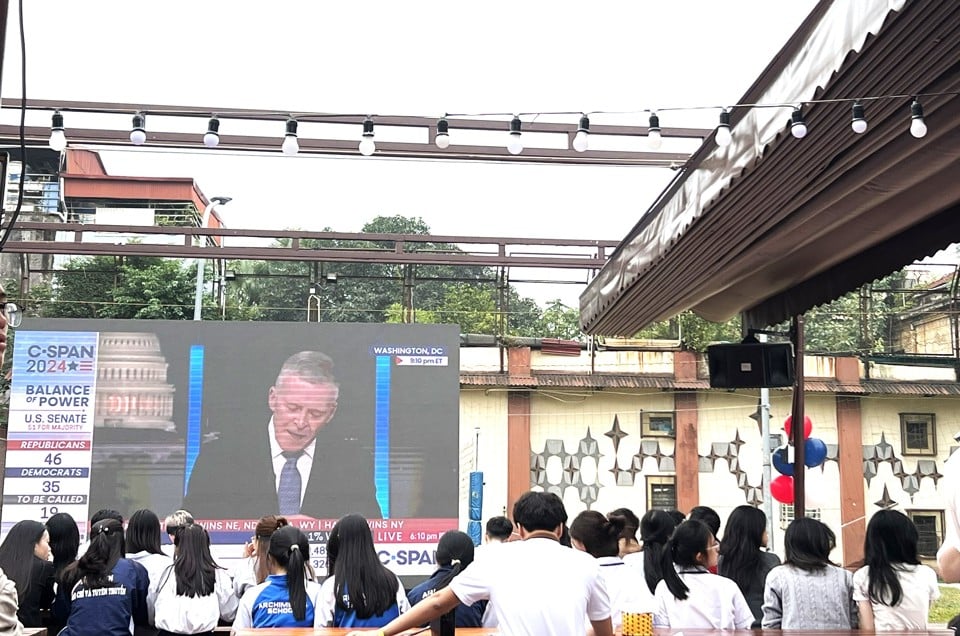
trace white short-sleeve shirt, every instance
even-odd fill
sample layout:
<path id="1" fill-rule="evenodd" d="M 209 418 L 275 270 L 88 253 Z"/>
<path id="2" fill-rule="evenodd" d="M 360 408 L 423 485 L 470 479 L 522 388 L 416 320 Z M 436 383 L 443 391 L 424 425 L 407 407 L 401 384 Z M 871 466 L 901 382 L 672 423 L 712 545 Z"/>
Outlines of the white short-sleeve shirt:
<path id="1" fill-rule="evenodd" d="M 940 597 L 940 592 L 936 574 L 932 568 L 924 565 L 899 564 L 895 570 L 902 589 L 902 596 L 898 605 L 893 607 L 871 601 L 875 630 L 927 630 L 930 603 Z M 853 577 L 853 599 L 858 602 L 869 600 L 869 566 L 865 566 L 856 571 Z"/>
<path id="2" fill-rule="evenodd" d="M 490 600 L 502 633 L 517 636 L 542 636 L 546 634 L 585 634 L 589 621 L 601 621 L 611 616 L 609 600 L 596 558 L 584 552 L 562 546 L 557 541 L 547 538 L 532 538 L 505 544 L 485 553 L 482 559 L 477 559 L 451 582 L 449 587 L 463 604 L 470 605 L 481 600 Z"/>
<path id="3" fill-rule="evenodd" d="M 754 616 L 741 591 L 733 580 L 710 573 L 704 569 L 691 572 L 679 572 L 680 578 L 689 589 L 686 600 L 676 599 L 663 580 L 658 583 L 654 595 L 657 607 L 654 619 L 655 626 L 687 629 L 707 629 L 722 630 L 749 629 L 754 621 Z"/>

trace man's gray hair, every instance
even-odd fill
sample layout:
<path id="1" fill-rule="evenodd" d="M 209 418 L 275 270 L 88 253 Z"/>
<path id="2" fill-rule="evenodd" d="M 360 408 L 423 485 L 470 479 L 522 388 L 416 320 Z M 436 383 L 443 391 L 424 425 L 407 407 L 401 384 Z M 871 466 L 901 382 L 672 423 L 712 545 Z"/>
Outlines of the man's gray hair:
<path id="1" fill-rule="evenodd" d="M 327 383 L 339 387 L 333 372 L 334 361 L 324 353 L 317 351 L 302 351 L 289 357 L 282 366 L 278 374 L 277 383 L 283 375 L 291 375 L 313 384 Z"/>

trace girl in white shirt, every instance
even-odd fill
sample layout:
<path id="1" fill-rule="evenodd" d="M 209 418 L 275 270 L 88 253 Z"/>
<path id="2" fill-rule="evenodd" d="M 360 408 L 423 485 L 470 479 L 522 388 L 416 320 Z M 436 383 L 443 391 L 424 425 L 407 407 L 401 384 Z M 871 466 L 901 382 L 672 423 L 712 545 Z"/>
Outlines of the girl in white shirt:
<path id="1" fill-rule="evenodd" d="M 259 519 L 255 529 L 255 535 L 244 547 L 244 559 L 237 564 L 232 573 L 235 594 L 238 598 L 242 598 L 247 589 L 263 583 L 270 573 L 268 557 L 270 538 L 277 529 L 290 525 L 288 521 L 284 516 L 266 515 Z"/>
<path id="2" fill-rule="evenodd" d="M 155 513 L 147 509 L 136 510 L 130 517 L 125 532 L 125 540 L 126 558 L 139 563 L 146 569 L 151 583 L 158 581 L 163 572 L 173 563 L 172 558 L 164 553 L 161 548 L 161 532 L 159 518 Z M 143 627 L 134 630 L 138 634 L 152 634 L 154 630 Z M 148 603 L 148 617 L 150 624 L 154 624 L 153 608 Z"/>
<path id="3" fill-rule="evenodd" d="M 709 568 L 716 567 L 719 547 L 711 530 L 703 522 L 687 520 L 677 526 L 664 548 L 661 557 L 662 580 L 657 586 L 654 594 L 657 608 L 654 618 L 654 626 L 687 629 L 708 629 L 721 630 L 748 629 L 753 622 L 754 617 L 740 589 L 732 580 L 710 573 Z"/>
<path id="4" fill-rule="evenodd" d="M 611 514 L 608 518 L 596 511 L 583 511 L 575 518 L 569 528 L 573 547 L 587 553 L 596 558 L 600 568 L 600 574 L 608 593 L 610 603 L 611 619 L 614 631 L 619 632 L 622 626 L 622 611 L 653 612 L 654 606 L 653 596 L 648 589 L 642 570 L 628 566 L 618 554 L 620 546 L 618 540 L 622 535 L 626 519 L 622 516 Z"/>
<path id="5" fill-rule="evenodd" d="M 197 524 L 187 524 L 175 534 L 175 553 L 173 565 L 169 566 L 158 579 L 150 581 L 147 602 L 155 618 L 155 624 L 161 636 L 168 634 L 212 634 L 221 619 L 231 621 L 237 612 L 238 601 L 233 589 L 233 582 L 227 571 L 217 566 L 209 550 L 209 537 L 205 529 Z"/>
<path id="6" fill-rule="evenodd" d="M 873 515 L 867 527 L 864 548 L 866 565 L 858 570 L 853 576 L 853 599 L 857 602 L 861 629 L 881 631 L 888 630 L 904 631 L 929 629 L 927 618 L 931 602 L 940 596 L 937 576 L 933 569 L 920 563 L 918 552 L 918 532 L 913 522 L 905 514 L 892 510 L 882 510 Z"/>

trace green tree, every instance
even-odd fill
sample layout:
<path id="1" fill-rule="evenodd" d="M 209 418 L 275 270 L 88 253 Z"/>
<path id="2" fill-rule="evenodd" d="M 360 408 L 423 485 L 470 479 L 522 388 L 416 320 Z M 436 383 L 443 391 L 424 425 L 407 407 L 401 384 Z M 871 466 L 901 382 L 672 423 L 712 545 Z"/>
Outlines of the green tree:
<path id="1" fill-rule="evenodd" d="M 580 328 L 579 311 L 563 304 L 560 300 L 556 298 L 543 310 L 540 322 L 540 335 L 544 337 L 571 340 L 583 340 L 583 334 Z"/>
<path id="2" fill-rule="evenodd" d="M 437 322 L 455 322 L 449 315 L 461 309 L 448 307 L 448 290 L 461 284 L 488 290 L 484 294 L 496 299 L 496 275 L 490 268 L 471 266 L 341 262 L 331 263 L 258 261 L 231 263 L 229 267 L 238 272 L 238 281 L 228 287 L 229 306 L 257 307 L 264 319 L 300 321 L 308 320 L 307 304 L 312 303 L 321 321 L 342 322 L 369 322 L 400 321 L 406 282 L 412 281 L 411 294 L 418 322 L 428 322 L 427 312 L 434 312 Z M 510 286 L 507 297 L 507 331 L 516 335 L 536 335 L 540 313 L 535 301 L 522 297 Z M 362 231 L 369 234 L 408 234 L 429 236 L 430 228 L 422 219 L 399 216 L 379 216 L 363 226 Z M 380 250 L 390 254 L 399 248 L 394 240 L 329 240 L 301 239 L 300 249 L 348 250 L 353 249 Z M 462 252 L 457 245 L 427 241 L 403 245 L 402 250 L 449 254 Z M 471 320 L 474 325 L 484 322 L 496 323 L 497 307 L 494 299 L 493 315 L 483 321 Z M 336 274 L 336 284 L 325 282 L 327 274 Z M 278 241 L 279 246 L 289 245 L 289 239 Z M 500 333 L 496 328 L 483 333 Z"/>
<path id="3" fill-rule="evenodd" d="M 444 324 L 459 324 L 461 333 L 488 334 L 498 334 L 498 329 L 496 301 L 493 289 L 468 284 L 458 283 L 446 287 L 443 306 L 436 313 Z"/>
<path id="4" fill-rule="evenodd" d="M 192 319 L 196 272 L 195 265 L 185 266 L 182 261 L 150 257 L 132 257 L 92 256 L 73 259 L 66 264 L 63 270 L 56 273 L 52 285 L 35 287 L 26 301 L 29 306 L 36 306 L 30 312 L 43 317 L 125 319 Z M 217 307 L 209 296 L 204 297 L 204 315 L 210 318 L 218 317 Z"/>
<path id="5" fill-rule="evenodd" d="M 421 324 L 440 324 L 441 321 L 437 312 L 429 310 L 414 309 L 414 323 Z M 404 323 L 404 310 L 401 303 L 394 303 L 386 310 L 386 323 Z"/>
<path id="6" fill-rule="evenodd" d="M 685 311 L 671 319 L 656 323 L 642 330 L 637 334 L 636 338 L 680 340 L 685 347 L 691 350 L 701 352 L 706 351 L 707 346 L 714 342 L 738 342 L 742 339 L 741 332 L 741 318 L 737 316 L 723 323 L 714 322 L 703 319 L 691 311 Z"/>

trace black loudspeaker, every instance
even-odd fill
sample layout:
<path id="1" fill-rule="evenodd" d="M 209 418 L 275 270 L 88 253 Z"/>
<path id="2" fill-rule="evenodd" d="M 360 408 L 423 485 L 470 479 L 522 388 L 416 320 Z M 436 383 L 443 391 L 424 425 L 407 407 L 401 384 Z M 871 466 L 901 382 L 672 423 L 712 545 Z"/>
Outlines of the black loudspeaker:
<path id="1" fill-rule="evenodd" d="M 794 362 L 793 349 L 791 343 L 742 343 L 710 345 L 707 352 L 710 384 L 711 388 L 751 388 L 788 387 L 794 384 Z"/>

